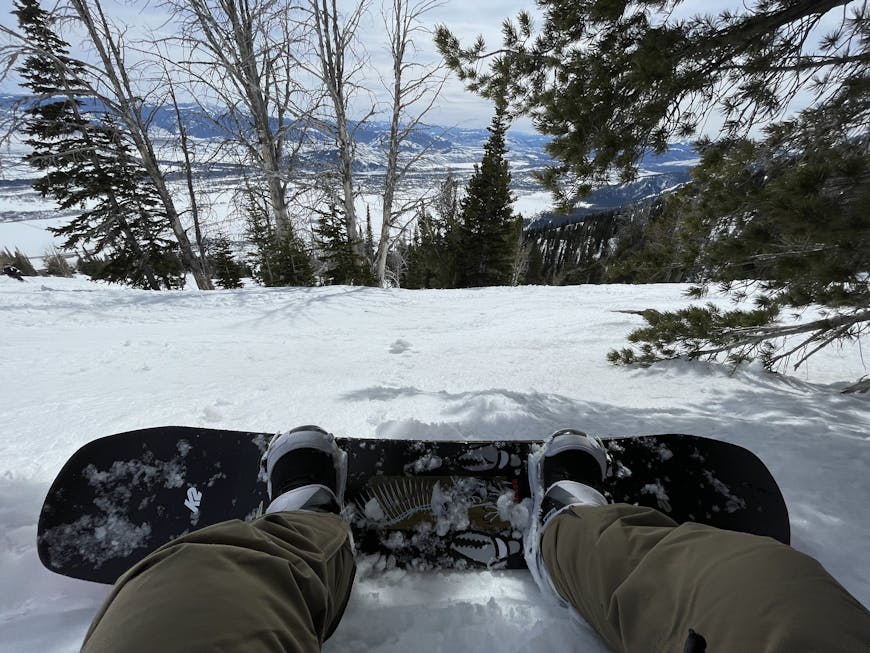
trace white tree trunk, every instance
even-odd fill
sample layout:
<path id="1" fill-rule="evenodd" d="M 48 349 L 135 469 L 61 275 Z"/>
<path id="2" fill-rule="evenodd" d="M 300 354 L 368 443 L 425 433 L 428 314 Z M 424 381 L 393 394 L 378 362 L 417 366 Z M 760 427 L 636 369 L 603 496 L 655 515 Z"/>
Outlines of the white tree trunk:
<path id="1" fill-rule="evenodd" d="M 227 131 L 227 140 L 246 153 L 246 162 L 260 170 L 262 177 L 262 196 L 268 200 L 273 222 L 279 234 L 283 235 L 292 229 L 287 193 L 289 178 L 293 172 L 288 166 L 287 155 L 297 153 L 302 143 L 302 137 L 295 143 L 290 142 L 291 129 L 303 122 L 312 108 L 300 106 L 300 98 L 305 97 L 303 104 L 317 104 L 316 96 L 305 93 L 296 80 L 299 65 L 293 48 L 300 43 L 300 36 L 294 32 L 290 15 L 293 4 L 284 0 L 171 0 L 176 16 L 181 17 L 184 28 L 183 41 L 191 50 L 206 55 L 185 66 L 185 72 L 201 87 L 205 87 L 226 108 L 233 127 L 229 130 L 225 120 L 213 120 L 215 125 Z"/>
<path id="2" fill-rule="evenodd" d="M 350 99 L 348 85 L 354 72 L 359 69 L 356 65 L 349 70 L 346 66 L 346 56 L 355 37 L 360 18 L 366 11 L 368 0 L 362 0 L 354 5 L 350 13 L 341 25 L 336 0 L 309 0 L 309 9 L 316 37 L 317 75 L 322 83 L 332 109 L 333 135 L 339 154 L 339 177 L 342 190 L 341 200 L 348 237 L 355 241 L 357 254 L 361 257 L 366 257 L 356 214 L 353 164 L 355 153 L 355 139 L 349 128 L 347 113 Z"/>
<path id="3" fill-rule="evenodd" d="M 388 11 L 384 16 L 385 29 L 390 38 L 389 44 L 392 61 L 392 76 L 388 89 L 391 99 L 390 133 L 388 139 L 386 157 L 387 161 L 382 199 L 382 220 L 377 250 L 375 256 L 375 271 L 380 286 L 387 286 L 386 271 L 387 259 L 394 241 L 394 232 L 403 216 L 418 206 L 423 197 L 407 199 L 401 206 L 396 207 L 396 195 L 407 172 L 425 156 L 428 146 L 400 165 L 399 158 L 401 147 L 431 108 L 436 100 L 444 83 L 441 66 L 421 66 L 419 72 L 410 77 L 405 74 L 408 68 L 417 65 L 407 61 L 407 54 L 416 33 L 423 29 L 421 19 L 424 14 L 442 3 L 437 0 L 420 0 L 414 4 L 409 0 L 390 0 Z"/>

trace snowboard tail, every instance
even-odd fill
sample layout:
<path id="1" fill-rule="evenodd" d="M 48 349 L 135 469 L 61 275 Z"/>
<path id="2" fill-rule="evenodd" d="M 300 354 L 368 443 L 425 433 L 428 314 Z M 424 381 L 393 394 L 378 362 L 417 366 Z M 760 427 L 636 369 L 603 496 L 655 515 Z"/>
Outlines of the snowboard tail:
<path id="1" fill-rule="evenodd" d="M 71 577 L 109 584 L 154 549 L 188 532 L 230 519 L 254 520 L 268 503 L 266 480 L 258 464 L 272 434 L 183 427 L 159 427 L 111 435 L 86 444 L 64 465 L 49 491 L 39 519 L 38 552 L 45 567 Z M 358 553 L 384 555 L 385 563 L 418 569 L 495 567 L 523 569 L 522 532 L 530 519 L 531 504 L 526 465 L 529 454 L 542 444 L 538 441 L 466 442 L 337 438 L 338 445 L 349 454 L 345 515 L 351 523 Z M 605 439 L 612 465 L 602 490 L 610 500 L 654 507 L 679 523 L 690 521 L 767 536 L 789 543 L 789 518 L 780 490 L 767 468 L 754 454 L 736 445 L 690 435 L 669 434 Z"/>

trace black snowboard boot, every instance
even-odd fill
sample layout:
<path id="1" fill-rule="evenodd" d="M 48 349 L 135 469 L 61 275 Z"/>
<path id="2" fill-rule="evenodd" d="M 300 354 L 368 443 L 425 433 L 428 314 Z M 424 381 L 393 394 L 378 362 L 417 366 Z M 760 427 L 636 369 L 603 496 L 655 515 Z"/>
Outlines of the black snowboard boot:
<path id="1" fill-rule="evenodd" d="M 262 464 L 268 479 L 268 488 L 270 500 L 266 513 L 287 511 L 330 512 L 339 514 L 343 508 L 343 499 L 347 473 L 346 453 L 338 448 L 333 435 L 318 426 L 306 425 L 279 434 L 272 439 L 262 459 Z"/>
<path id="2" fill-rule="evenodd" d="M 540 553 L 540 539 L 547 524 L 560 513 L 575 505 L 601 506 L 609 503 L 599 490 L 607 470 L 607 454 L 600 440 L 573 429 L 563 429 L 550 436 L 540 450 L 530 455 L 528 462 L 529 481 L 533 500 L 533 509 L 530 526 L 525 533 L 524 544 L 524 553 L 527 565 L 542 592 L 556 594 Z"/>

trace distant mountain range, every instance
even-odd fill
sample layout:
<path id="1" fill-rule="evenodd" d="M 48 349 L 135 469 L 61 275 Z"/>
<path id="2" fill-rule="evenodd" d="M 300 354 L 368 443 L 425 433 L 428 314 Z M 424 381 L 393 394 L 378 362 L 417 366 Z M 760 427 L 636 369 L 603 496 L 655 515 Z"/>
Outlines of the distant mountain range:
<path id="1" fill-rule="evenodd" d="M 605 186 L 591 193 L 576 210 L 569 214 L 545 213 L 537 218 L 535 226 L 555 225 L 581 220 L 588 215 L 616 209 L 645 200 L 689 181 L 691 168 L 698 163 L 698 155 L 691 144 L 675 143 L 662 155 L 648 154 L 641 160 L 638 179 L 630 183 Z M 404 147 L 412 152 L 428 147 L 425 163 L 415 174 L 420 183 L 429 183 L 435 175 L 442 177 L 450 170 L 460 179 L 466 179 L 475 163 L 479 163 L 489 131 L 481 129 L 425 125 L 415 129 Z M 553 161 L 544 149 L 549 138 L 538 134 L 513 131 L 508 132 L 506 142 L 512 169 L 514 190 L 520 194 L 540 190 L 533 173 L 549 165 Z M 356 170 L 362 174 L 364 185 L 368 179 L 373 185 L 385 168 L 385 146 L 389 133 L 389 123 L 373 120 L 354 126 L 357 143 Z M 211 118 L 203 116 L 199 107 L 191 103 L 179 107 L 189 137 L 202 141 L 218 143 L 224 139 L 230 126 L 230 119 L 215 111 Z M 175 139 L 178 129 L 175 113 L 171 107 L 146 108 L 151 118 L 151 129 L 156 141 L 165 143 Z M 309 134 L 311 142 L 304 150 L 302 161 L 313 168 L 338 155 L 326 134 Z M 0 99 L 0 120 L 9 115 L 15 105 L 27 101 L 27 96 L 2 95 Z M 237 165 L 212 165 L 201 173 L 216 177 L 231 177 L 240 174 Z M 0 185 L 20 185 L 29 174 L 15 175 L 6 170 Z"/>
<path id="2" fill-rule="evenodd" d="M 422 125 L 414 129 L 404 145 L 406 151 L 417 151 L 428 147 L 428 168 L 468 168 L 480 159 L 483 146 L 489 135 L 488 130 L 432 125 Z M 374 172 L 385 169 L 384 151 L 389 134 L 389 122 L 371 120 L 363 123 L 350 125 L 358 144 L 356 167 L 358 171 Z M 222 142 L 234 128 L 231 118 L 215 109 L 208 117 L 197 104 L 185 104 L 180 106 L 182 121 L 190 138 L 217 143 Z M 551 160 L 544 150 L 547 138 L 538 134 L 512 132 L 506 137 L 513 164 L 523 169 L 531 167 L 542 168 Z M 165 106 L 157 107 L 146 106 L 143 112 L 149 119 L 151 132 L 156 141 L 169 141 L 177 136 L 178 126 L 174 108 Z M 310 128 L 305 135 L 310 144 L 303 157 L 313 164 L 337 156 L 336 151 L 327 134 Z M 0 120 L 11 113 L 15 106 L 21 107 L 29 99 L 23 95 L 0 95 Z M 94 103 L 85 105 L 85 109 L 98 114 L 100 107 Z"/>

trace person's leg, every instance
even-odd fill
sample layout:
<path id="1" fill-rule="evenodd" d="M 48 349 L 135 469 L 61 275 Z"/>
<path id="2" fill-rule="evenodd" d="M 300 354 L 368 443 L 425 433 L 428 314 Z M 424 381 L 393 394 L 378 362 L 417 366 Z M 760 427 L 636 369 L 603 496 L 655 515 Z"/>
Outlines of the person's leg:
<path id="1" fill-rule="evenodd" d="M 602 443 L 578 431 L 567 429 L 554 433 L 528 461 L 535 516 L 524 536 L 526 562 L 543 593 L 554 593 L 586 619 L 615 651 L 631 653 L 704 651 L 705 639 L 712 651 L 771 653 L 823 651 L 837 653 L 870 651 L 870 613 L 812 558 L 772 539 L 717 529 L 694 523 L 678 524 L 655 509 L 621 504 L 609 505 L 599 490 L 609 461 Z"/>
<path id="2" fill-rule="evenodd" d="M 91 626 L 82 649 L 85 653 L 156 651 L 167 652 L 178 651 L 315 652 L 336 627 L 347 603 L 355 570 L 349 525 L 340 516 L 346 479 L 346 454 L 338 448 L 333 436 L 318 426 L 302 426 L 274 437 L 262 459 L 270 500 L 265 516 L 252 522 L 230 521 L 208 527 L 172 541 L 145 558 L 121 577 Z"/>
<path id="3" fill-rule="evenodd" d="M 554 517 L 546 526 L 541 537 L 541 555 L 556 592 L 572 606 L 598 631 L 612 649 L 622 652 L 683 652 L 691 628 L 705 638 L 710 651 L 739 651 L 747 653 L 826 652 L 832 653 L 870 651 L 870 613 L 812 558 L 774 540 L 690 523 L 679 525 L 654 509 L 620 504 L 601 506 L 573 506 Z"/>
<path id="4" fill-rule="evenodd" d="M 333 514 L 302 512 L 275 512 L 251 522 L 232 521 L 205 528 L 171 542 L 142 560 L 120 579 L 93 622 L 82 648 L 85 653 L 154 651 L 319 652 L 321 644 L 336 627 L 349 597 L 355 569 L 347 522 Z"/>

